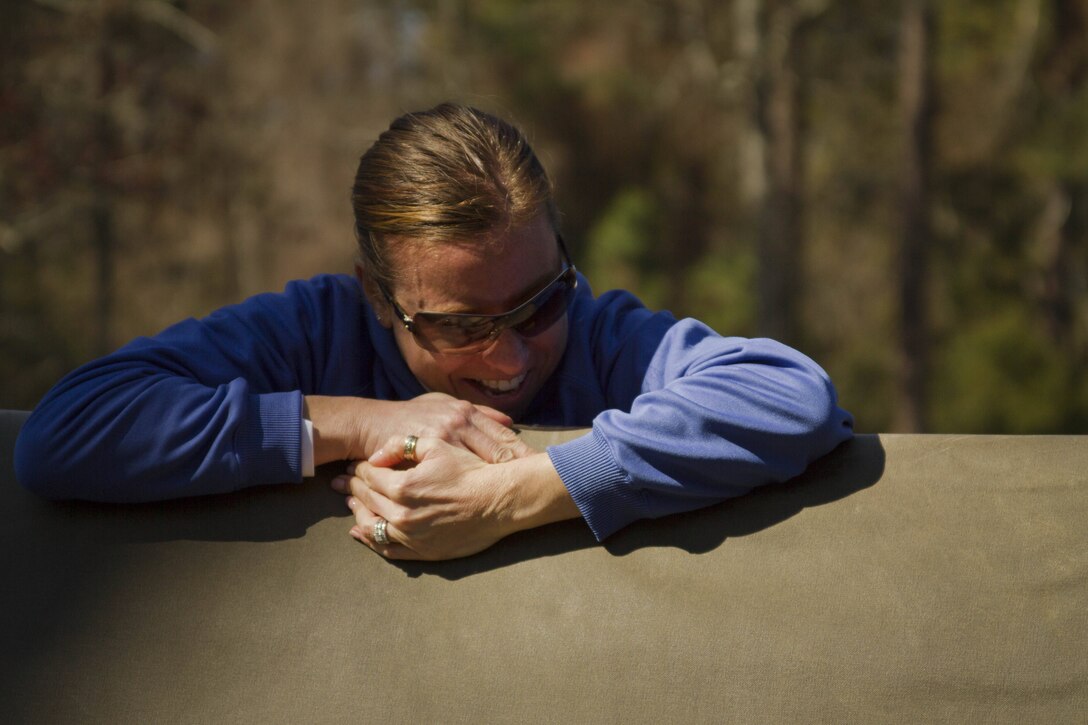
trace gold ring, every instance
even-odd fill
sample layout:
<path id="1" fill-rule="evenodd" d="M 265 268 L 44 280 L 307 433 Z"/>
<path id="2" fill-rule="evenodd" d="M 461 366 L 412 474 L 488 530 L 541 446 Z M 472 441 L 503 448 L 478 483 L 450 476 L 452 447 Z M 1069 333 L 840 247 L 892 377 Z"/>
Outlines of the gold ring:
<path id="1" fill-rule="evenodd" d="M 416 462 L 416 446 L 418 441 L 418 437 L 414 435 L 408 435 L 405 439 L 403 449 L 403 460 L 411 462 Z"/>

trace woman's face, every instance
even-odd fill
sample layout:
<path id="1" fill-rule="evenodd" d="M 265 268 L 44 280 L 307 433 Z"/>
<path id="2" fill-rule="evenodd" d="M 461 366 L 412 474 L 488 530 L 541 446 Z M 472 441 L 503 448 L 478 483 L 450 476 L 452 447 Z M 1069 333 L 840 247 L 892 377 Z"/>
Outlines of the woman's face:
<path id="1" fill-rule="evenodd" d="M 483 314 L 499 314 L 510 311 L 548 285 L 564 267 L 556 235 L 546 216 L 542 215 L 526 225 L 501 232 L 494 242 L 481 245 L 447 245 L 425 248 L 404 244 L 397 263 L 398 281 L 390 294 L 410 317 L 420 311 Z M 506 329 L 483 350 L 466 354 L 443 354 L 422 348 L 398 320 L 392 308 L 372 286 L 363 282 L 371 303 L 381 314 L 382 324 L 391 327 L 402 356 L 413 373 L 426 389 L 502 410 L 517 421 L 556 367 L 566 347 L 568 318 L 564 315 L 549 328 L 531 337 L 522 337 L 516 330 Z"/>

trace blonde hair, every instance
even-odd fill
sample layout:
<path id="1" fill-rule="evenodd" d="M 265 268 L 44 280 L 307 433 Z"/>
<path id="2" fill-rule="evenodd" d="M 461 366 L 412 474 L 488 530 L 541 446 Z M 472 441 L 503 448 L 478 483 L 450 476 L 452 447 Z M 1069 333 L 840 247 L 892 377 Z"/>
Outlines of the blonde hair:
<path id="1" fill-rule="evenodd" d="M 488 243 L 493 231 L 525 224 L 545 212 L 556 232 L 560 231 L 549 177 L 522 133 L 511 124 L 477 109 L 446 102 L 430 110 L 406 114 L 394 120 L 360 159 L 352 193 L 356 237 L 367 272 L 373 279 L 388 285 L 394 281 L 395 270 L 389 262 L 392 244 Z"/>

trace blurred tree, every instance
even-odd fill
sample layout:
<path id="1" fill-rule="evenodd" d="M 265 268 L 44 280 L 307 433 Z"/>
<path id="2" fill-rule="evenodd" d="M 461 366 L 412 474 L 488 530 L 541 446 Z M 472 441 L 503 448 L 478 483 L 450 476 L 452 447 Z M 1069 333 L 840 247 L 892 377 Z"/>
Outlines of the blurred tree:
<path id="1" fill-rule="evenodd" d="M 0 6 L 0 405 L 29 406 L 62 372 L 92 355 L 109 328 L 113 343 L 317 271 L 347 270 L 353 249 L 348 188 L 357 157 L 396 114 L 452 98 L 509 116 L 527 131 L 556 181 L 567 239 L 596 287 L 630 286 L 651 304 L 705 319 L 726 334 L 766 332 L 793 342 L 825 364 L 862 430 L 1085 430 L 1088 425 L 1088 128 L 1088 0 L 962 0 L 957 3 L 801 0 L 636 0 L 618 5 L 554 0 L 330 0 L 315 4 L 268 0 L 239 4 L 200 0 L 37 0 Z M 908 18 L 928 6 L 937 43 L 908 58 Z M 926 143 L 925 68 L 935 90 L 932 143 Z"/>
<path id="2" fill-rule="evenodd" d="M 1088 385 L 1088 272 L 1088 139 L 1083 131 L 1088 127 L 1088 3 L 1084 0 L 1055 0 L 1050 19 L 1051 45 L 1038 64 L 1038 90 L 1052 102 L 1034 104 L 1039 124 L 1045 133 L 1036 133 L 1027 139 L 1025 158 L 1033 166 L 1043 163 L 1054 168 L 1054 179 L 1045 192 L 1045 200 L 1036 229 L 1036 246 L 1033 257 L 1038 276 L 1029 284 L 1042 309 L 1046 330 L 1053 342 L 1071 357 L 1081 389 Z"/>
<path id="3" fill-rule="evenodd" d="M 928 0 L 904 0 L 901 23 L 899 99 L 903 130 L 903 150 L 901 198 L 902 210 L 899 257 L 899 337 L 900 363 L 896 429 L 912 433 L 926 429 L 926 402 L 930 327 L 929 323 L 927 285 L 930 238 L 930 170 L 933 103 L 933 91 L 931 74 L 932 16 Z"/>
<path id="4" fill-rule="evenodd" d="M 759 333 L 796 345 L 800 344 L 799 310 L 802 298 L 802 264 L 804 248 L 804 156 L 805 136 L 804 113 L 806 77 L 802 68 L 805 38 L 815 16 L 823 9 L 819 6 L 794 0 L 764 0 L 764 26 L 760 41 L 757 104 L 756 112 L 762 134 L 767 183 L 758 233 L 759 266 L 758 279 Z"/>
<path id="5" fill-rule="evenodd" d="M 1085 316 L 1066 315 L 1065 310 L 1083 310 L 1086 249 L 1083 231 L 1078 231 L 1077 189 L 1088 170 L 1088 151 L 1081 133 L 1088 115 L 1083 74 L 1067 73 L 1084 47 L 1084 2 L 1008 0 L 941 7 L 941 20 L 947 36 L 940 53 L 946 111 L 941 114 L 940 152 L 933 156 L 939 167 L 940 252 L 943 290 L 937 299 L 941 340 L 933 376 L 934 425 L 937 429 L 1047 432 L 1084 430 L 1088 424 L 1088 399 L 1083 354 L 1073 350 L 1088 328 Z"/>

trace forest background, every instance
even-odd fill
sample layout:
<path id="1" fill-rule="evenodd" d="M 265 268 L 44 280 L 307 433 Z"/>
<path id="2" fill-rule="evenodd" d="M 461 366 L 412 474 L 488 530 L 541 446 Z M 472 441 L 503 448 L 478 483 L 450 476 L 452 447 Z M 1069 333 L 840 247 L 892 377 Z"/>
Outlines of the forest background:
<path id="1" fill-rule="evenodd" d="M 838 385 L 842 404 L 857 415 L 859 431 L 1088 432 L 1088 0 L 633 0 L 626 2 L 475 0 L 250 0 L 13 0 L 0 4 L 0 408 L 29 408 L 64 372 L 137 336 L 320 271 L 349 271 L 354 254 L 349 189 L 358 157 L 395 116 L 449 99 L 470 103 L 513 120 L 526 131 L 556 183 L 566 239 L 597 292 L 613 287 L 632 288 L 650 305 L 701 318 L 723 333 L 784 339 L 823 363 Z"/>

